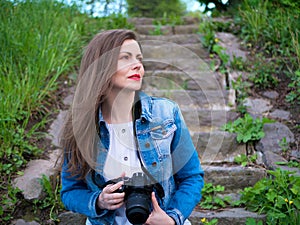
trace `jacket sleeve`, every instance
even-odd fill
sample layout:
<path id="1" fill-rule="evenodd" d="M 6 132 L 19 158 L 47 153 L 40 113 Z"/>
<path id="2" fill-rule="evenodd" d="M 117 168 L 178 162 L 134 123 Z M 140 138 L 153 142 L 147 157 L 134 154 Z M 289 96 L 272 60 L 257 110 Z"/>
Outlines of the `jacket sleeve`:
<path id="1" fill-rule="evenodd" d="M 177 188 L 175 193 L 172 197 L 168 206 L 166 213 L 174 219 L 177 225 L 182 225 L 191 213 L 195 207 L 201 199 L 201 191 L 204 185 L 204 173 L 201 167 L 197 152 L 192 141 L 191 137 L 182 115 L 178 106 L 174 110 L 174 117 L 177 128 L 175 132 L 171 147 L 172 149 L 172 153 L 173 169 L 175 174 L 174 177 Z"/>
<path id="2" fill-rule="evenodd" d="M 73 211 L 82 214 L 86 215 L 87 217 L 96 218 L 104 216 L 109 210 L 100 210 L 96 207 L 96 203 L 97 199 L 101 192 L 100 189 L 91 190 L 87 185 L 85 181 L 77 179 L 77 177 L 71 175 L 67 170 L 67 160 L 65 160 L 63 166 L 61 174 L 61 181 L 62 185 L 61 194 L 61 199 L 63 203 L 67 210 Z"/>

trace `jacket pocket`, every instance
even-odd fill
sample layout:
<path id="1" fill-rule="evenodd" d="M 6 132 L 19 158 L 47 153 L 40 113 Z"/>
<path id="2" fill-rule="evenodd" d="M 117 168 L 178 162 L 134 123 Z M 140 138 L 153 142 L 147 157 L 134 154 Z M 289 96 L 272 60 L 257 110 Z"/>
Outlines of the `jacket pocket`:
<path id="1" fill-rule="evenodd" d="M 160 124 L 151 128 L 150 133 L 152 139 L 154 144 L 155 144 L 156 151 L 158 152 L 160 159 L 170 156 L 171 152 L 171 148 L 170 150 L 172 140 L 175 132 L 177 128 L 173 121 L 169 120 L 167 120 Z"/>
<path id="2" fill-rule="evenodd" d="M 173 121 L 165 121 L 163 124 L 155 126 L 156 127 L 151 128 L 150 132 L 151 136 L 154 140 L 158 140 L 167 138 L 174 133 L 175 130 L 177 129 L 175 123 L 174 125 Z"/>

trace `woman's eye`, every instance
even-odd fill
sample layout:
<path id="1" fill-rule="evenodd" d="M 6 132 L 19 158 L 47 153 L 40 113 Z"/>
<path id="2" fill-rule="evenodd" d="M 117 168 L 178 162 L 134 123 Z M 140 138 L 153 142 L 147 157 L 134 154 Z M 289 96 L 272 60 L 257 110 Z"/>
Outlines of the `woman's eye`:
<path id="1" fill-rule="evenodd" d="M 123 55 L 125 56 L 121 56 L 120 59 L 123 59 L 128 60 L 129 58 L 129 56 L 127 55 Z"/>
<path id="2" fill-rule="evenodd" d="M 141 57 L 136 59 L 139 60 L 141 63 L 143 60 L 143 58 Z"/>

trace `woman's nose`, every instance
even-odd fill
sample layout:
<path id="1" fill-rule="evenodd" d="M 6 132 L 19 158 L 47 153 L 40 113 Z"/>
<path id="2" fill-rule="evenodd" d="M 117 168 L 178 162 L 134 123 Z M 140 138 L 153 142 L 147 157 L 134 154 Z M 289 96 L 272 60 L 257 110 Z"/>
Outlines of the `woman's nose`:
<path id="1" fill-rule="evenodd" d="M 141 62 L 137 60 L 137 61 L 133 63 L 132 68 L 134 70 L 140 70 L 142 66 L 143 66 Z"/>

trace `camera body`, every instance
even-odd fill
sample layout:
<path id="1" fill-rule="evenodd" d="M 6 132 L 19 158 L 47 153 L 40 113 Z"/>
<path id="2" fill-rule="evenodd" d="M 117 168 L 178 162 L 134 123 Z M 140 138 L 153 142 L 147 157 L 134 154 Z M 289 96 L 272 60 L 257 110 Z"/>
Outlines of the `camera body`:
<path id="1" fill-rule="evenodd" d="M 120 178 L 108 181 L 106 184 L 114 184 L 122 180 L 124 183 L 121 188 L 114 192 L 121 192 L 119 193 L 125 192 L 125 198 L 126 216 L 130 223 L 135 225 L 144 224 L 148 218 L 151 212 L 152 201 L 151 200 L 151 194 L 154 189 L 156 185 L 150 180 L 148 176 L 141 172 L 137 172 L 133 174 L 131 178 L 127 177 Z"/>

